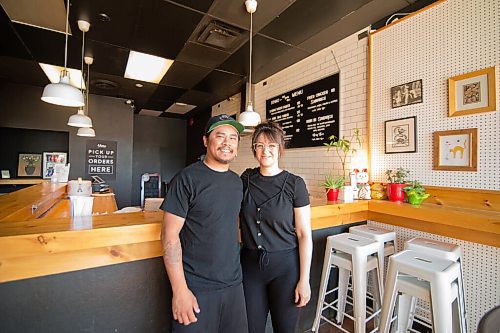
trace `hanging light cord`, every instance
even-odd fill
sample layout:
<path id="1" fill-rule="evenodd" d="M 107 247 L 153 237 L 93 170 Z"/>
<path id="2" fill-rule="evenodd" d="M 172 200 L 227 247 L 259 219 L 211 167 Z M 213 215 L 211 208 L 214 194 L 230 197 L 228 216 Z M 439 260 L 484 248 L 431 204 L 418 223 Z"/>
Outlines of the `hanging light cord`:
<path id="1" fill-rule="evenodd" d="M 253 23 L 253 14 L 251 11 L 250 16 L 250 40 L 249 38 L 250 43 L 249 50 L 250 50 L 249 55 L 250 53 L 249 66 L 249 80 L 248 89 L 249 99 L 249 103 L 252 104 L 253 99 L 251 86 L 252 82 L 252 47 Z"/>
<path id="2" fill-rule="evenodd" d="M 84 65 L 83 67 L 84 59 L 84 54 L 85 36 L 85 31 L 82 31 L 83 35 L 82 40 L 83 38 L 82 43 L 81 60 L 81 83 L 80 81 L 81 86 L 80 89 L 83 95 L 83 89 L 84 71 Z"/>
<path id="3" fill-rule="evenodd" d="M 89 113 L 89 108 L 88 104 L 89 97 L 90 77 L 90 65 L 91 64 L 87 63 L 87 86 L 86 93 L 85 98 L 86 96 L 85 104 L 86 114 L 88 117 Z"/>
<path id="4" fill-rule="evenodd" d="M 67 5 L 66 18 L 66 22 L 65 41 L 65 51 L 64 68 L 64 72 L 66 72 L 67 62 L 67 54 L 68 36 L 68 31 L 69 13 L 69 7 L 70 5 L 69 0 L 67 0 Z"/>

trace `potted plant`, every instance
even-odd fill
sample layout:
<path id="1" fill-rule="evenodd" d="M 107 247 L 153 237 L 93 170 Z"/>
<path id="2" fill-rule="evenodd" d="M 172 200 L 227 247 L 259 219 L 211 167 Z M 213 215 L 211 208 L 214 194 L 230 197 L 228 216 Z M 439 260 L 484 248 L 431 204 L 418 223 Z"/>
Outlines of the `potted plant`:
<path id="1" fill-rule="evenodd" d="M 404 186 L 404 191 L 407 195 L 408 201 L 411 205 L 419 205 L 426 199 L 431 195 L 427 193 L 424 187 L 418 181 L 414 180 L 406 184 L 405 188 Z"/>
<path id="2" fill-rule="evenodd" d="M 403 190 L 406 185 L 406 180 L 408 176 L 409 171 L 399 167 L 396 171 L 390 170 L 386 170 L 387 179 L 389 182 L 387 185 L 387 194 L 390 201 L 397 202 L 403 202 L 404 198 L 404 190 Z"/>
<path id="3" fill-rule="evenodd" d="M 325 176 L 325 180 L 323 183 L 319 184 L 326 189 L 327 193 L 327 200 L 330 201 L 337 201 L 338 199 L 340 188 L 344 185 L 345 181 L 344 177 L 342 176 L 333 177 L 332 175 L 327 175 Z"/>
<path id="4" fill-rule="evenodd" d="M 356 143 L 361 147 L 360 129 L 356 128 L 351 138 L 347 138 L 343 136 L 342 138 L 338 138 L 334 135 L 329 137 L 329 142 L 324 144 L 328 149 L 329 152 L 333 147 L 336 153 L 340 160 L 342 167 L 342 177 L 345 183 L 347 178 L 346 169 L 346 163 L 347 157 L 350 153 L 355 154 L 357 150 L 353 146 L 354 143 Z M 353 199 L 354 192 L 352 186 L 343 186 L 344 193 L 343 200 L 350 203 Z"/>

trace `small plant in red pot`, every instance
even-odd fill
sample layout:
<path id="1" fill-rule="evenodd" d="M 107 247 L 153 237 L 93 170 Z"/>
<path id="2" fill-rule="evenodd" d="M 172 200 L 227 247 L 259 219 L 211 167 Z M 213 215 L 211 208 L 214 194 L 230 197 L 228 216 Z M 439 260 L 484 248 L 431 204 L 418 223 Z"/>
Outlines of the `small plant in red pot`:
<path id="1" fill-rule="evenodd" d="M 406 185 L 406 180 L 408 176 L 409 171 L 399 167 L 396 171 L 390 170 L 386 170 L 387 179 L 389 182 L 387 185 L 387 194 L 390 201 L 397 202 L 403 202 L 405 193 L 404 188 Z"/>
<path id="2" fill-rule="evenodd" d="M 344 185 L 345 181 L 344 177 L 342 176 L 333 177 L 332 175 L 327 175 L 325 176 L 325 180 L 323 183 L 319 184 L 326 189 L 327 193 L 327 200 L 330 201 L 338 201 L 339 192 L 343 185 Z"/>

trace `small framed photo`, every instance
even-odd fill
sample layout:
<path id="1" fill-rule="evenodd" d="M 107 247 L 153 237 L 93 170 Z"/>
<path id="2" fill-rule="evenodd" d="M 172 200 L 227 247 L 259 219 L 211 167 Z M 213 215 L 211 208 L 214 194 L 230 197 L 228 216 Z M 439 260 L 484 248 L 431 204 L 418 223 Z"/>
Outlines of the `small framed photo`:
<path id="1" fill-rule="evenodd" d="M 453 77 L 448 79 L 449 91 L 449 116 L 458 116 L 492 111 L 496 111 L 496 98 L 495 75 L 495 67 L 491 67 L 485 69 Z"/>
<path id="2" fill-rule="evenodd" d="M 56 169 L 56 165 L 63 165 L 65 166 L 67 162 L 67 153 L 55 152 L 44 152 L 43 155 L 43 178 L 46 179 L 50 179 L 54 174 Z"/>
<path id="3" fill-rule="evenodd" d="M 1 170 L 1 178 L 4 179 L 9 179 L 10 177 L 10 171 L 8 170 Z"/>
<path id="4" fill-rule="evenodd" d="M 411 153 L 416 152 L 416 116 L 411 117 L 385 121 L 385 154 L 396 153 Z"/>
<path id="5" fill-rule="evenodd" d="M 478 131 L 476 127 L 471 129 L 454 130 L 434 132 L 433 137 L 433 170 L 458 171 L 477 171 L 477 152 L 478 144 L 477 139 Z"/>
<path id="6" fill-rule="evenodd" d="M 40 177 L 42 172 L 42 154 L 20 153 L 18 156 L 18 164 L 17 177 Z"/>
<path id="7" fill-rule="evenodd" d="M 392 102 L 391 104 L 392 108 L 395 108 L 412 104 L 421 103 L 422 101 L 422 80 L 420 79 L 415 81 L 396 86 L 391 88 L 391 98 Z"/>

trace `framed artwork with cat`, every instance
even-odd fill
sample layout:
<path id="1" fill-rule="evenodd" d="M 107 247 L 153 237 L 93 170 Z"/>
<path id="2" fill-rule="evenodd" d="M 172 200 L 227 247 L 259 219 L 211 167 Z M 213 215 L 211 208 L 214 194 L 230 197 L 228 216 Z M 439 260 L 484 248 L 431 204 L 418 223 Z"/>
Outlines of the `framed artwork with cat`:
<path id="1" fill-rule="evenodd" d="M 456 171 L 477 171 L 478 129 L 476 128 L 469 129 L 465 129 L 433 132 L 433 170 Z"/>
<path id="2" fill-rule="evenodd" d="M 495 67 L 491 67 L 484 69 L 453 77 L 448 79 L 449 91 L 449 116 L 459 116 L 485 112 L 496 111 Z"/>

